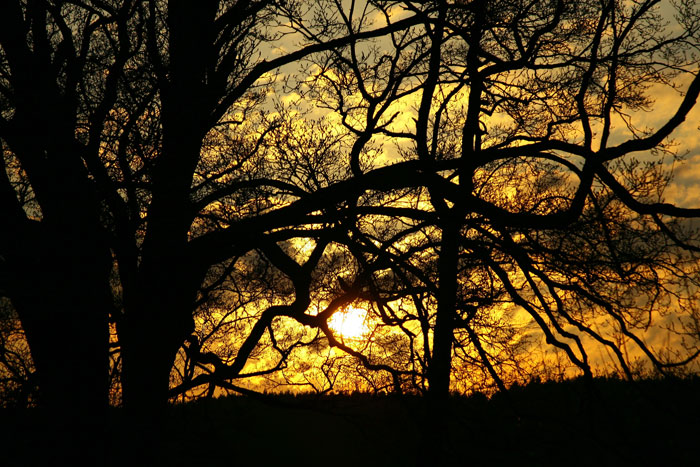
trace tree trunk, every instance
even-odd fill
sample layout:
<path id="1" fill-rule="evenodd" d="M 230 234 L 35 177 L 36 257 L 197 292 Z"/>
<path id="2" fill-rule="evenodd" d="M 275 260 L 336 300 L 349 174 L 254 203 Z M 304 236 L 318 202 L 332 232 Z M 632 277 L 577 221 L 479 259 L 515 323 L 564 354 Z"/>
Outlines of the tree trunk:
<path id="1" fill-rule="evenodd" d="M 170 374 L 178 351 L 183 342 L 193 332 L 192 307 L 187 307 L 188 301 L 184 299 L 175 282 L 173 287 L 162 293 L 154 290 L 138 304 L 138 308 L 130 310 L 119 329 L 119 333 L 122 352 L 122 400 L 125 411 L 128 429 L 125 435 L 123 453 L 125 462 L 137 461 L 146 464 L 156 464 L 164 445 L 165 423 L 169 398 Z M 178 304 L 179 298 L 184 300 Z"/>
<path id="2" fill-rule="evenodd" d="M 130 292 L 132 296 L 125 310 L 126 315 L 118 330 L 122 347 L 123 364 L 122 373 L 124 407 L 132 414 L 151 412 L 151 418 L 156 421 L 167 405 L 170 373 L 177 351 L 194 329 L 193 318 L 196 292 L 201 282 L 201 272 L 193 271 L 192 262 L 187 253 L 188 237 L 192 221 L 190 194 L 195 170 L 199 161 L 204 130 L 203 125 L 212 110 L 205 106 L 209 99 L 205 91 L 206 69 L 213 25 L 218 3 L 209 1 L 196 3 L 177 0 L 168 3 L 169 42 L 168 47 L 168 73 L 162 75 L 161 101 L 162 149 L 152 173 L 152 197 L 148 211 L 148 228 L 142 247 L 136 289 Z"/>
<path id="3" fill-rule="evenodd" d="M 449 396 L 450 384 L 453 335 L 456 310 L 457 276 L 459 228 L 458 224 L 447 223 L 443 226 L 438 269 L 439 279 L 437 301 L 437 312 L 433 338 L 433 349 L 428 373 L 429 391 L 430 398 L 445 399 Z"/>
<path id="4" fill-rule="evenodd" d="M 167 67 L 158 70 L 161 102 L 162 148 L 152 172 L 152 197 L 149 205 L 147 231 L 142 247 L 136 290 L 131 291 L 122 322 L 118 329 L 122 351 L 122 382 L 124 407 L 133 419 L 147 425 L 158 425 L 167 406 L 171 368 L 180 347 L 194 330 L 193 316 L 196 292 L 200 284 L 201 274 L 194 271 L 187 253 L 188 236 L 192 221 L 190 192 L 194 173 L 200 157 L 202 140 L 208 128 L 207 121 L 216 102 L 207 91 L 209 67 L 217 60 L 211 55 L 216 37 L 214 23 L 218 9 L 217 1 L 195 2 L 174 0 L 167 3 L 167 21 L 169 41 L 167 45 Z"/>
<path id="5" fill-rule="evenodd" d="M 43 234 L 31 239 L 6 258 L 13 265 L 14 275 L 10 283 L 9 293 L 25 331 L 36 371 L 40 393 L 39 403 L 48 418 L 47 434 L 54 449 L 47 449 L 47 455 L 55 455 L 58 463 L 86 460 L 93 464 L 104 462 L 106 435 L 106 421 L 109 398 L 109 339 L 108 320 L 113 303 L 109 285 L 109 274 L 111 262 L 109 251 L 100 246 L 95 236 L 84 235 L 79 237 L 75 230 L 62 236 L 54 231 L 43 230 Z"/>
<path id="6" fill-rule="evenodd" d="M 448 465 L 450 448 L 448 423 L 451 418 L 449 397 L 450 389 L 452 350 L 454 326 L 456 310 L 457 274 L 459 243 L 459 224 L 448 221 L 443 224 L 440 248 L 438 270 L 439 279 L 437 297 L 437 313 L 433 336 L 432 353 L 428 370 L 428 396 L 425 401 L 422 424 L 423 428 L 423 443 L 418 453 L 420 465 Z"/>
<path id="7" fill-rule="evenodd" d="M 166 306 L 155 312 L 151 310 L 133 314 L 127 318 L 127 325 L 120 330 L 120 341 L 122 345 L 122 371 L 123 405 L 128 412 L 135 414 L 149 414 L 157 419 L 167 407 L 169 396 L 170 373 L 178 351 L 186 338 L 190 336 L 193 330 L 192 324 L 188 324 L 186 320 L 178 319 L 177 315 L 183 313 L 174 313 Z M 189 323 L 193 323 L 189 312 Z"/>
<path id="8" fill-rule="evenodd" d="M 186 253 L 187 236 L 182 227 L 183 222 L 172 221 L 172 216 L 154 215 L 149 227 L 149 234 L 142 248 L 142 259 L 137 279 L 131 282 L 137 285 L 126 297 L 125 314 L 118 327 L 122 356 L 122 382 L 124 407 L 130 414 L 149 414 L 154 420 L 158 419 L 167 406 L 171 370 L 179 348 L 194 330 L 193 314 L 200 275 L 196 273 Z"/>

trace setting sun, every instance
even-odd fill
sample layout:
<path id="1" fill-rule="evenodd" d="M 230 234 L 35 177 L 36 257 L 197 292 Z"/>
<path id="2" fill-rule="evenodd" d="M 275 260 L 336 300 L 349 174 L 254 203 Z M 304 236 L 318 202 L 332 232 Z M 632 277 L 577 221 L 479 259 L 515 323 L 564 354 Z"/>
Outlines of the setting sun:
<path id="1" fill-rule="evenodd" d="M 367 311 L 359 308 L 350 307 L 345 310 L 334 314 L 329 321 L 329 326 L 334 332 L 339 334 L 341 338 L 348 339 L 359 339 L 364 337 L 369 333 L 369 329 L 367 325 Z"/>

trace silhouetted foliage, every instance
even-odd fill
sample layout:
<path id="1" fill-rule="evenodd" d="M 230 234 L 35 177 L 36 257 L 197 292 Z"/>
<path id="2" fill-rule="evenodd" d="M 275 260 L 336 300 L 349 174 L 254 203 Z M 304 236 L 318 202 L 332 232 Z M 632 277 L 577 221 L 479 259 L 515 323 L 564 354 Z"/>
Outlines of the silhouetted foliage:
<path id="1" fill-rule="evenodd" d="M 685 120 L 700 91 L 697 74 L 698 30 L 697 12 L 690 3 L 673 6 L 652 2 L 469 2 L 372 2 L 367 10 L 352 2 L 317 18 L 328 33 L 357 30 L 410 13 L 422 20 L 381 40 L 357 41 L 314 58 L 307 95 L 353 136 L 346 157 L 358 186 L 367 179 L 367 186 L 348 201 L 349 213 L 341 221 L 347 235 L 341 242 L 356 263 L 355 273 L 344 276 L 346 297 L 371 310 L 378 334 L 394 328 L 393 344 L 350 349 L 329 335 L 330 343 L 361 359 L 365 367 L 389 374 L 396 391 L 411 387 L 446 395 L 450 387 L 481 372 L 501 390 L 509 380 L 552 369 L 526 368 L 538 341 L 545 341 L 588 377 L 593 375 L 592 353 L 605 348 L 615 369 L 630 378 L 636 373 L 626 347 L 631 346 L 659 372 L 671 372 L 698 357 L 697 267 L 698 231 L 686 220 L 699 212 L 667 203 L 664 193 L 672 178 L 673 164 L 682 159 L 667 137 Z M 655 129 L 637 127 L 637 115 L 654 107 L 652 92 L 683 87 L 674 107 L 660 117 Z M 663 334 L 676 343 L 672 352 L 646 340 Z M 310 40 L 323 42 L 326 36 L 302 24 L 297 30 Z M 391 149 L 370 151 L 380 143 Z M 560 376 L 573 374 L 565 367 Z"/>
<path id="2" fill-rule="evenodd" d="M 27 407 L 35 404 L 37 390 L 33 366 L 29 350 L 20 322 L 8 300 L 0 298 L 0 407 L 4 408 L 13 407 Z"/>
<path id="3" fill-rule="evenodd" d="M 691 111 L 699 94 L 700 15 L 693 2 L 552 0 L 517 2 L 475 0 L 470 2 L 207 0 L 88 1 L 14 0 L 0 3 L 0 287 L 21 324 L 33 365 L 24 356 L 23 340 L 7 340 L 19 329 L 14 318 L 2 319 L 0 365 L 18 378 L 8 389 L 29 403 L 36 377 L 38 403 L 47 408 L 61 446 L 77 429 L 91 459 L 107 437 L 107 401 L 118 399 L 130 411 L 131 439 L 147 452 L 149 430 L 158 431 L 169 398 L 191 399 L 226 392 L 252 393 L 257 388 L 310 387 L 321 393 L 353 386 L 381 393 L 425 393 L 446 401 L 451 389 L 492 392 L 548 371 L 562 378 L 609 370 L 633 379 L 638 355 L 661 375 L 686 371 L 700 353 L 698 259 L 700 235 L 691 220 L 700 210 L 670 204 L 664 194 L 682 157 L 669 140 Z M 351 306 L 367 311 L 366 335 L 352 339 L 332 327 L 332 318 Z M 637 123 L 637 115 L 656 108 L 652 95 L 665 90 L 679 94 L 648 128 Z M 598 368 L 592 355 L 609 352 L 612 369 Z M 431 418 L 427 411 L 424 432 L 445 421 Z M 557 351 L 556 357 L 537 355 L 541 344 Z"/>

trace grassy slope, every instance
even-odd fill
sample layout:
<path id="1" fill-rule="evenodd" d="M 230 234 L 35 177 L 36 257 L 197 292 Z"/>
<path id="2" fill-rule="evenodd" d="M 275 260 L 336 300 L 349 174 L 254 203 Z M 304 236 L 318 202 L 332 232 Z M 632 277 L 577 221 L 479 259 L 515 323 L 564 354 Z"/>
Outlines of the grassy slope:
<path id="1" fill-rule="evenodd" d="M 511 389 L 509 396 L 499 395 L 488 401 L 485 397 L 456 397 L 450 400 L 442 418 L 420 398 L 375 397 L 364 395 L 316 397 L 312 396 L 274 396 L 272 403 L 243 397 L 220 399 L 173 407 L 161 432 L 162 445 L 149 465 L 188 466 L 383 466 L 442 465 L 526 466 L 565 465 L 700 465 L 700 378 L 680 381 L 644 381 L 634 385 L 614 380 L 597 380 L 592 389 L 580 381 L 535 384 Z M 20 465 L 18 453 L 32 450 L 25 435 L 36 427 L 31 414 L 7 412 L 3 425 L 13 427 L 10 446 L 4 450 L 10 465 Z M 124 431 L 116 411 L 113 426 L 115 439 Z"/>

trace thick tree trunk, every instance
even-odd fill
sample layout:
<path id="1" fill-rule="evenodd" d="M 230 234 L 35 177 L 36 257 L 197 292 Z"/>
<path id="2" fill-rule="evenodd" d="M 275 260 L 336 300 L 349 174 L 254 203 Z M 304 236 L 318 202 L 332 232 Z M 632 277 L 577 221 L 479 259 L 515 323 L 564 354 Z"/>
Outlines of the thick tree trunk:
<path id="1" fill-rule="evenodd" d="M 195 270 L 186 252 L 188 227 L 183 211 L 188 202 L 177 186 L 164 182 L 155 190 L 153 203 L 149 212 L 149 230 L 142 248 L 142 258 L 135 282 L 135 290 L 130 290 L 123 318 L 118 329 L 123 359 L 122 371 L 123 401 L 125 408 L 132 413 L 151 413 L 157 418 L 167 405 L 170 372 L 178 350 L 194 330 L 193 314 L 200 275 Z"/>
<path id="2" fill-rule="evenodd" d="M 39 405 L 68 412 L 74 412 L 78 416 L 104 411 L 108 404 L 108 313 L 104 303 L 92 303 L 88 300 L 82 303 L 67 303 L 62 300 L 51 303 L 40 303 L 18 307 L 19 312 L 30 347 L 33 360 L 37 371 L 40 393 Z M 43 293 L 42 288 L 37 288 L 35 293 L 39 294 Z"/>
<path id="3" fill-rule="evenodd" d="M 108 334 L 107 312 L 104 305 L 84 303 L 71 305 L 63 303 L 40 306 L 34 308 L 26 307 L 20 312 L 37 374 L 40 392 L 39 404 L 47 418 L 47 452 L 43 455 L 56 466 L 68 462 L 87 461 L 92 465 L 101 465 L 106 458 L 108 395 L 109 391 Z"/>
<path id="4" fill-rule="evenodd" d="M 78 237 L 74 229 L 70 234 L 62 235 L 45 231 L 17 247 L 16 254 L 8 254 L 6 259 L 11 261 L 15 273 L 10 282 L 9 294 L 22 323 L 36 370 L 40 393 L 39 403 L 48 419 L 48 435 L 54 449 L 47 449 L 46 455 L 49 462 L 55 454 L 57 463 L 85 460 L 95 463 L 102 463 L 105 454 L 107 409 L 109 401 L 109 342 L 108 319 L 113 306 L 112 296 L 109 288 L 110 254 L 93 236 Z"/>
<path id="5" fill-rule="evenodd" d="M 443 227 L 438 269 L 439 279 L 437 301 L 437 310 L 436 321 L 433 336 L 433 349 L 428 373 L 429 391 L 431 398 L 444 399 L 448 397 L 450 388 L 451 366 L 454 325 L 456 311 L 457 274 L 459 226 L 449 223 Z"/>
<path id="6" fill-rule="evenodd" d="M 127 411 L 131 413 L 154 417 L 166 408 L 168 400 L 169 376 L 176 350 L 167 353 L 162 337 L 163 329 L 159 329 L 151 323 L 147 324 L 142 321 L 140 331 L 153 330 L 147 335 L 143 332 L 121 334 L 130 336 L 122 340 L 122 402 Z"/>
<path id="7" fill-rule="evenodd" d="M 170 373 L 177 351 L 194 330 L 193 317 L 196 292 L 200 284 L 201 272 L 194 271 L 187 253 L 188 238 L 192 220 L 190 198 L 193 176 L 199 160 L 204 131 L 201 127 L 211 112 L 205 105 L 209 99 L 204 91 L 207 61 L 207 50 L 217 8 L 217 2 L 194 3 L 177 0 L 168 3 L 168 23 L 170 28 L 169 71 L 163 78 L 161 119 L 163 130 L 162 149 L 152 173 L 152 197 L 148 212 L 148 230 L 142 246 L 136 289 L 132 291 L 119 332 L 123 358 L 122 378 L 124 407 L 133 414 L 151 412 L 154 421 L 167 405 Z"/>
<path id="8" fill-rule="evenodd" d="M 178 319 L 178 313 L 166 306 L 161 312 L 143 311 L 128 318 L 128 325 L 120 330 L 120 340 L 122 344 L 122 372 L 123 404 L 128 413 L 146 415 L 157 420 L 168 405 L 170 375 L 178 350 L 193 330 L 191 315 L 189 320 Z"/>
<path id="9" fill-rule="evenodd" d="M 142 249 L 142 259 L 137 279 L 131 282 L 137 284 L 135 290 L 129 291 L 123 318 L 119 323 L 118 329 L 122 352 L 122 373 L 123 405 L 129 413 L 147 415 L 156 421 L 167 406 L 171 370 L 177 353 L 181 346 L 194 330 L 193 314 L 197 289 L 200 283 L 186 252 L 187 232 L 182 221 L 172 220 L 177 211 L 171 206 L 165 206 L 171 209 L 152 210 L 153 220 L 149 226 L 149 233 Z"/>
<path id="10" fill-rule="evenodd" d="M 138 308 L 129 310 L 119 330 L 122 353 L 122 400 L 126 415 L 128 426 L 124 441 L 124 460 L 128 462 L 135 461 L 147 464 L 156 464 L 164 445 L 163 434 L 167 431 L 164 423 L 166 419 L 169 396 L 170 374 L 178 351 L 183 342 L 193 331 L 192 306 L 187 306 L 192 301 L 184 299 L 175 281 L 173 287 L 160 293 L 157 289 L 143 290 L 149 295 L 139 302 Z"/>
<path id="11" fill-rule="evenodd" d="M 459 223 L 445 222 L 442 227 L 442 237 L 440 247 L 438 270 L 439 278 L 437 298 L 437 313 L 433 336 L 432 353 L 428 370 L 428 396 L 425 402 L 423 418 L 423 444 L 419 451 L 420 465 L 447 465 L 450 451 L 448 422 L 451 418 L 449 393 L 450 389 L 453 336 L 456 311 L 457 275 L 459 244 Z"/>
<path id="12" fill-rule="evenodd" d="M 214 22 L 218 9 L 217 1 L 195 2 L 177 0 L 168 2 L 167 19 L 169 34 L 167 68 L 159 70 L 161 99 L 162 147 L 152 173 L 152 197 L 148 211 L 147 233 L 142 246 L 136 290 L 131 290 L 124 317 L 118 328 L 122 352 L 122 382 L 124 407 L 134 420 L 140 420 L 146 425 L 159 424 L 167 404 L 171 369 L 179 348 L 194 330 L 193 316 L 196 292 L 200 284 L 201 274 L 193 270 L 187 251 L 188 236 L 191 225 L 190 198 L 193 176 L 199 160 L 202 142 L 215 101 L 207 91 L 212 56 L 211 52 L 215 34 Z"/>

